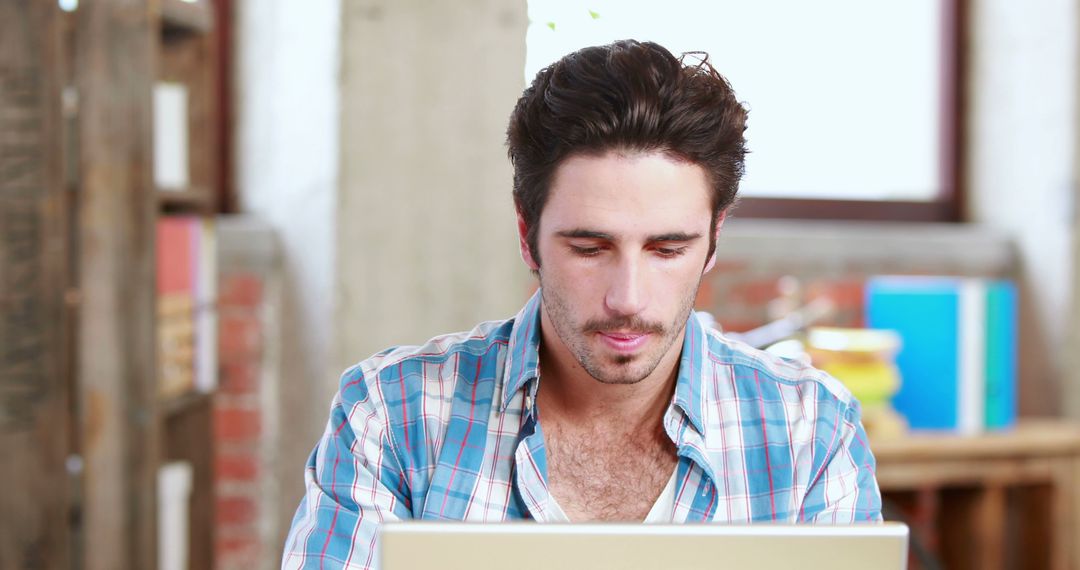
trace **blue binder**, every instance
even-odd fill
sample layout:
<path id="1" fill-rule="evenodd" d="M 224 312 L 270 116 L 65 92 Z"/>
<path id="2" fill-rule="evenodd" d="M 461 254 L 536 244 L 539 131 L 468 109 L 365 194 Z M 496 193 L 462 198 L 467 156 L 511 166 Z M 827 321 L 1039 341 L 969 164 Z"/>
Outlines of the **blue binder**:
<path id="1" fill-rule="evenodd" d="M 894 330 L 900 334 L 903 344 L 897 356 L 897 362 L 901 375 L 901 388 L 892 401 L 895 409 L 906 417 L 912 429 L 952 430 L 958 428 L 959 392 L 959 332 L 960 288 L 957 280 L 942 278 L 881 277 L 868 280 L 866 287 L 867 327 Z"/>

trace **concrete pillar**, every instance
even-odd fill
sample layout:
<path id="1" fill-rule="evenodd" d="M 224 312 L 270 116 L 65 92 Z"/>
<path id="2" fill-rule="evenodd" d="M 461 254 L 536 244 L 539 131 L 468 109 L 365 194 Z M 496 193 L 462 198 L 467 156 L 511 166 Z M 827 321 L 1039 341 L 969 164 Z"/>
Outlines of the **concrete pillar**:
<path id="1" fill-rule="evenodd" d="M 470 328 L 478 321 L 511 317 L 528 296 L 531 277 L 518 257 L 511 192 L 513 175 L 503 146 L 507 119 L 524 86 L 525 36 L 527 20 L 526 1 L 466 0 L 450 3 L 421 0 L 347 0 L 343 3 L 341 89 L 341 180 L 336 222 L 337 261 L 336 362 L 341 369 L 391 345 L 420 343 L 437 334 Z"/>

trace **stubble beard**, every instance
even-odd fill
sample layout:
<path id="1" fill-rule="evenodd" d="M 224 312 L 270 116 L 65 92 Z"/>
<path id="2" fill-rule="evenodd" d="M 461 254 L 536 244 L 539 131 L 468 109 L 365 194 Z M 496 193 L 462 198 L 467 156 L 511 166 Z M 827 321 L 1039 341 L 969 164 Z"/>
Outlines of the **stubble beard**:
<path id="1" fill-rule="evenodd" d="M 582 324 L 577 324 L 573 318 L 573 312 L 557 287 L 546 286 L 541 271 L 539 276 L 543 307 L 559 338 L 587 373 L 600 383 L 627 385 L 639 383 L 653 373 L 685 327 L 700 286 L 700 279 L 682 300 L 680 307 L 672 322 L 665 326 L 659 323 L 645 321 L 637 317 L 617 317 L 606 319 L 591 319 Z M 597 354 L 589 341 L 597 331 L 624 330 L 650 333 L 656 339 L 655 348 L 634 354 L 621 354 L 606 356 Z"/>

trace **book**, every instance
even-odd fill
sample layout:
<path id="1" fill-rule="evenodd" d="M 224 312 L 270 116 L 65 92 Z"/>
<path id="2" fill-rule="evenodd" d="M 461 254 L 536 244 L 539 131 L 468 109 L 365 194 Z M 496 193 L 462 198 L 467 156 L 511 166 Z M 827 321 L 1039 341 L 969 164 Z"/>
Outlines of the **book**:
<path id="1" fill-rule="evenodd" d="M 191 463 L 180 461 L 165 464 L 158 468 L 157 479 L 158 570 L 186 570 L 188 566 L 188 558 L 190 539 L 189 527 L 191 514 L 189 507 L 193 484 L 193 468 Z"/>
<path id="2" fill-rule="evenodd" d="M 207 218 L 198 218 L 192 229 L 193 238 L 197 243 L 193 246 L 197 252 L 197 261 L 193 278 L 195 309 L 195 363 L 194 378 L 195 388 L 201 392 L 209 392 L 217 387 L 218 368 L 218 322 L 216 305 L 217 301 L 217 251 L 216 230 L 214 220 Z"/>
<path id="3" fill-rule="evenodd" d="M 896 362 L 901 374 L 901 386 L 893 401 L 895 409 L 906 417 L 912 429 L 949 430 L 966 434 L 1009 427 L 1015 422 L 1016 358 L 1016 326 L 1015 287 L 1009 282 L 975 278 L 920 277 L 872 277 L 866 284 L 867 327 L 896 330 L 903 341 Z"/>
<path id="4" fill-rule="evenodd" d="M 165 397 L 176 397 L 194 388 L 194 310 L 195 302 L 192 287 L 194 253 L 190 236 L 189 219 L 181 217 L 166 217 L 158 220 L 156 250 L 157 294 L 157 329 L 159 393 Z"/>
<path id="5" fill-rule="evenodd" d="M 1015 426 L 1017 415 L 1017 352 L 1018 348 L 1017 323 L 1017 295 L 1015 285 L 1009 282 L 1001 281 L 992 284 L 987 291 L 986 332 L 986 402 L 985 415 L 987 428 L 993 430 L 1010 428 Z"/>
<path id="6" fill-rule="evenodd" d="M 191 391 L 209 392 L 217 386 L 216 242 L 213 220 L 196 216 L 168 216 L 157 220 L 157 329 L 159 372 L 159 393 L 165 397 L 175 397 Z"/>
<path id="7" fill-rule="evenodd" d="M 986 329 L 986 284 L 982 279 L 961 279 L 957 284 L 959 309 L 957 317 L 958 335 L 958 367 L 959 385 L 957 426 L 960 433 L 973 434 L 983 431 L 985 426 L 985 381 L 986 349 L 985 343 Z"/>
<path id="8" fill-rule="evenodd" d="M 153 93 L 154 135 L 153 139 L 154 167 L 154 181 L 157 188 L 164 190 L 176 191 L 187 190 L 190 184 L 189 175 L 188 89 L 183 83 L 159 82 L 154 86 Z"/>
<path id="9" fill-rule="evenodd" d="M 959 424 L 959 337 L 958 318 L 960 307 L 958 290 L 953 280 L 903 278 L 871 278 L 866 285 L 866 319 L 868 328 L 894 330 L 901 336 L 901 348 L 897 355 L 897 364 L 901 374 L 901 387 L 893 399 L 893 407 L 906 418 L 912 429 L 956 429 Z"/>

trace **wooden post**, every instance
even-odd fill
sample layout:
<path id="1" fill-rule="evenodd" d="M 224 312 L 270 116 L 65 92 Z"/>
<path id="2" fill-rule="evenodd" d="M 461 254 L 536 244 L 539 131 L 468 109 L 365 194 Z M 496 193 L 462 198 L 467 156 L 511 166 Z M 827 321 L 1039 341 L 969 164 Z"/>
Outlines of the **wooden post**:
<path id="1" fill-rule="evenodd" d="M 160 428 L 156 409 L 154 268 L 155 208 L 152 175 L 151 91 L 155 75 L 157 19 L 151 17 L 149 2 L 138 0 L 96 0 L 81 2 L 76 12 L 75 73 L 79 95 L 80 263 L 81 310 L 78 366 L 80 415 L 85 463 L 83 526 L 84 566 L 87 570 L 149 569 L 156 568 L 156 483 Z"/>
<path id="2" fill-rule="evenodd" d="M 972 539 L 971 547 L 974 560 L 973 568 L 985 570 L 998 570 L 1004 567 L 1006 535 L 1006 494 L 1004 484 L 991 484 L 977 492 L 971 515 Z"/>
<path id="3" fill-rule="evenodd" d="M 1053 515 L 1046 525 L 1041 525 L 1048 535 L 1052 536 L 1052 547 L 1049 567 L 1055 569 L 1067 569 L 1080 567 L 1080 486 L 1080 461 L 1075 457 L 1066 456 L 1057 459 L 1054 472 L 1054 483 L 1050 491 L 1042 494 L 1043 502 L 1042 506 Z M 1039 526 L 1030 524 L 1034 516 L 1029 516 L 1025 522 L 1025 526 Z"/>
<path id="4" fill-rule="evenodd" d="M 41 569 L 71 568 L 71 503 L 70 482 L 64 467 L 69 450 L 70 372 L 65 355 L 68 323 L 64 298 L 67 278 L 66 223 L 64 203 L 61 98 L 62 88 L 61 17 L 56 2 L 0 0 L 0 482 L 0 568 Z"/>

